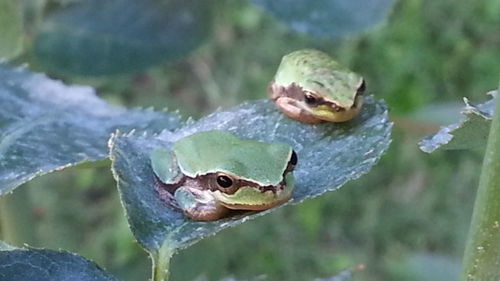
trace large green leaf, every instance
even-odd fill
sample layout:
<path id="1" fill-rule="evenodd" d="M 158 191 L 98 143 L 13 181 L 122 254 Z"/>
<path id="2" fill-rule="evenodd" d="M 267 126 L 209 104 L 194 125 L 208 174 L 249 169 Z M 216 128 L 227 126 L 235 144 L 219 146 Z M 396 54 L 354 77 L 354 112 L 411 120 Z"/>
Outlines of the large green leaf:
<path id="1" fill-rule="evenodd" d="M 10 58 L 14 57 L 20 53 L 22 49 L 22 40 L 23 36 L 22 29 L 22 16 L 20 4 L 17 0 L 0 0 L 0 58 Z"/>
<path id="2" fill-rule="evenodd" d="M 105 272 L 94 263 L 78 255 L 67 252 L 42 249 L 21 249 L 10 246 L 0 241 L 0 280 L 5 281 L 79 281 L 116 281 L 116 279 Z"/>
<path id="3" fill-rule="evenodd" d="M 472 104 L 466 99 L 464 99 L 466 105 L 461 112 L 466 117 L 458 123 L 442 127 L 438 132 L 425 138 L 420 141 L 419 146 L 422 151 L 430 153 L 438 149 L 445 149 L 449 150 L 458 149 L 468 149 L 485 148 L 488 137 L 495 104 L 496 95 L 496 91 L 487 93 L 493 98 L 482 104 L 476 105 Z"/>
<path id="4" fill-rule="evenodd" d="M 85 161 L 96 161 L 106 158 L 108 154 L 107 142 L 109 135 L 117 129 L 130 130 L 134 128 L 158 131 L 162 129 L 173 129 L 179 126 L 179 118 L 175 115 L 139 109 L 128 110 L 124 108 L 110 105 L 96 96 L 92 88 L 85 86 L 67 86 L 59 81 L 52 80 L 41 74 L 34 74 L 20 68 L 14 69 L 0 63 L 0 194 L 7 192 L 38 175 L 46 173 Z"/>
<path id="5" fill-rule="evenodd" d="M 216 112 L 196 122 L 190 122 L 175 132 L 166 131 L 159 134 L 143 135 L 133 134 L 116 134 L 111 141 L 111 150 L 112 166 L 131 228 L 138 241 L 156 257 L 164 253 L 173 253 L 177 249 L 189 246 L 204 237 L 214 234 L 222 229 L 242 223 L 246 220 L 269 212 L 263 212 L 249 216 L 237 217 L 211 222 L 196 222 L 189 219 L 176 209 L 160 201 L 153 186 L 153 173 L 150 165 L 149 154 L 155 147 L 170 147 L 176 140 L 196 132 L 214 129 L 227 130 L 242 138 L 270 142 L 284 142 L 290 144 L 297 152 L 299 161 L 294 173 L 296 180 L 296 185 L 291 203 L 298 203 L 307 198 L 317 196 L 327 191 L 336 189 L 348 181 L 359 177 L 370 170 L 388 146 L 391 126 L 388 120 L 386 106 L 367 97 L 362 113 L 353 121 L 341 124 L 329 124 L 313 125 L 303 124 L 292 120 L 279 113 L 271 102 L 266 100 L 245 103 L 228 110 Z"/>
<path id="6" fill-rule="evenodd" d="M 136 72 L 156 64 L 177 59 L 187 54 L 201 43 L 209 35 L 210 25 L 210 14 L 207 9 L 209 1 L 183 0 L 160 1 L 156 0 L 87 0 L 69 6 L 57 12 L 45 21 L 35 39 L 35 55 L 48 68 L 55 71 L 84 75 L 99 75 Z"/>
<path id="7" fill-rule="evenodd" d="M 343 36 L 359 32 L 375 25 L 385 18 L 392 6 L 393 0 L 279 0 L 250 0 L 255 4 L 289 26 L 297 32 L 310 34 L 315 36 L 328 37 L 334 37 Z"/>

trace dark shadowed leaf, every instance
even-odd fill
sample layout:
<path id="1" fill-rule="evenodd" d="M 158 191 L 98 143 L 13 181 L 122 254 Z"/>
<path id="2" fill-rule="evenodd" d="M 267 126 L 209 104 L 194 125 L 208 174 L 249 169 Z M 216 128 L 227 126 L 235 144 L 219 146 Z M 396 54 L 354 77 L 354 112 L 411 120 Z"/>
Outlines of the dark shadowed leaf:
<path id="1" fill-rule="evenodd" d="M 68 86 L 59 81 L 52 80 L 41 74 L 34 74 L 21 68 L 14 69 L 0 63 L 0 134 L 0 194 L 7 192 L 36 176 L 79 163 L 83 161 L 96 161 L 108 157 L 107 141 L 111 133 L 117 129 L 130 130 L 134 128 L 141 129 L 148 128 L 149 130 L 172 129 L 178 127 L 179 121 L 176 115 L 139 109 L 127 109 L 110 105 L 96 96 L 92 88 L 85 86 Z"/>
<path id="2" fill-rule="evenodd" d="M 250 0 L 255 4 L 289 26 L 297 32 L 323 37 L 336 37 L 343 36 L 359 32 L 374 26 L 386 17 L 394 0 L 283 0 L 279 1 L 273 0 Z"/>
<path id="3" fill-rule="evenodd" d="M 45 21 L 35 39 L 35 53 L 37 57 L 45 66 L 54 71 L 85 75 L 100 75 L 136 72 L 157 64 L 177 59 L 185 55 L 202 43 L 209 33 L 210 25 L 210 13 L 208 9 L 208 1 L 184 0 L 171 0 L 167 1 L 149 0 L 138 1 L 134 0 L 87 0 L 69 6 L 57 12 Z"/>
<path id="4" fill-rule="evenodd" d="M 442 127 L 438 132 L 421 140 L 419 144 L 421 150 L 429 153 L 434 151 L 437 149 L 446 149 L 450 150 L 457 149 L 467 149 L 484 148 L 486 145 L 494 109 L 496 95 L 496 91 L 488 92 L 492 97 L 492 99 L 482 104 L 476 105 L 472 104 L 467 100 L 465 99 L 466 106 L 463 108 L 462 113 L 466 118 L 458 123 Z"/>
<path id="5" fill-rule="evenodd" d="M 0 241 L 0 280 L 5 281 L 67 281 L 116 281 L 116 279 L 105 272 L 95 264 L 78 255 L 67 252 L 42 249 L 23 249 L 12 247 Z"/>
<path id="6" fill-rule="evenodd" d="M 17 0 L 0 0 L 0 58 L 11 58 L 17 56 L 21 52 L 22 48 L 22 38 L 23 38 L 21 6 Z"/>
<path id="7" fill-rule="evenodd" d="M 177 210 L 160 201 L 153 186 L 153 175 L 149 158 L 150 151 L 158 147 L 169 147 L 179 139 L 197 132 L 215 129 L 228 130 L 240 138 L 271 142 L 284 142 L 292 146 L 297 153 L 299 161 L 294 172 L 296 183 L 291 203 L 298 203 L 307 198 L 317 196 L 327 191 L 336 189 L 348 181 L 359 177 L 370 170 L 388 146 L 391 126 L 388 120 L 386 106 L 368 97 L 361 114 L 351 122 L 340 124 L 307 125 L 292 120 L 279 113 L 271 102 L 264 100 L 244 103 L 239 106 L 223 111 L 216 112 L 198 121 L 189 123 L 174 133 L 166 131 L 156 135 L 118 134 L 111 139 L 111 151 L 112 165 L 132 231 L 139 242 L 153 253 L 162 247 L 162 251 L 167 248 L 171 252 L 190 245 L 202 238 L 214 234 L 222 229 L 242 223 L 246 220 L 263 214 L 269 211 L 249 216 L 237 217 L 211 222 L 196 222 L 189 219 Z"/>

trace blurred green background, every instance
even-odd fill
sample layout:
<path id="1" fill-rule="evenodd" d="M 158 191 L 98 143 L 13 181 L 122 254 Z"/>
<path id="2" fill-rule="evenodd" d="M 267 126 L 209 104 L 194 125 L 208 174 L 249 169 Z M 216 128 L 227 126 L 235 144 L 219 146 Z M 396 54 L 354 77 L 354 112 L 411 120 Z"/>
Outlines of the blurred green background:
<path id="1" fill-rule="evenodd" d="M 341 270 L 363 264 L 366 269 L 355 272 L 355 280 L 453 280 L 457 277 L 470 220 L 482 159 L 482 151 L 446 151 L 427 155 L 418 149 L 417 143 L 420 138 L 437 130 L 438 126 L 457 120 L 460 99 L 465 96 L 476 102 L 486 101 L 485 92 L 497 88 L 500 69 L 500 2 L 496 0 L 398 0 L 386 21 L 363 33 L 340 39 L 320 39 L 295 33 L 254 6 L 242 0 L 221 0 L 212 4 L 210 12 L 214 14 L 213 29 L 208 40 L 186 58 L 135 74 L 88 78 L 49 72 L 53 76 L 70 83 L 95 85 L 100 96 L 114 104 L 132 106 L 178 109 L 182 116 L 200 117 L 217 109 L 236 105 L 245 100 L 265 98 L 267 86 L 283 54 L 300 48 L 313 47 L 329 52 L 341 62 L 365 77 L 368 91 L 388 103 L 394 124 L 393 141 L 387 153 L 369 174 L 335 191 L 295 206 L 288 206 L 268 215 L 224 231 L 174 255 L 171 280 L 191 280 L 202 275 L 215 280 L 231 275 L 243 279 L 264 274 L 271 280 L 305 280 L 332 275 Z M 37 223 L 29 226 L 29 245 L 72 251 L 91 259 L 123 280 L 145 280 L 150 273 L 150 260 L 135 241 L 128 228 L 107 160 L 93 165 L 71 168 L 33 180 L 15 192 L 27 194 L 33 207 L 28 215 Z M 32 68 L 44 71 L 34 60 Z M 26 55 L 16 60 L 31 59 Z"/>

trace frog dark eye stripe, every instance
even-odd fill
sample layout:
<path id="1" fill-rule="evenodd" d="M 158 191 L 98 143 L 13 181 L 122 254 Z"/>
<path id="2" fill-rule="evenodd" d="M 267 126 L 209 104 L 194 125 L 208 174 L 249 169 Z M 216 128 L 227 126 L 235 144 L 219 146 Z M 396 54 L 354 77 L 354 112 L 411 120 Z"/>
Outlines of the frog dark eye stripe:
<path id="1" fill-rule="evenodd" d="M 306 103 L 311 104 L 315 104 L 317 102 L 317 98 L 312 95 L 310 95 L 306 94 L 305 97 L 305 99 Z"/>

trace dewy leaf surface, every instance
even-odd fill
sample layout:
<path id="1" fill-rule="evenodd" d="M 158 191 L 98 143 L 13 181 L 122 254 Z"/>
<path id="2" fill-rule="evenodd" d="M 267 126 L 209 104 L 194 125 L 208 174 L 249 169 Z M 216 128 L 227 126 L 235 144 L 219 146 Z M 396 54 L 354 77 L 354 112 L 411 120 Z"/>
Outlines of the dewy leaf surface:
<path id="1" fill-rule="evenodd" d="M 156 131 L 163 129 L 173 129 L 179 126 L 178 116 L 149 110 L 135 109 L 130 110 L 110 105 L 96 96 L 92 88 L 85 86 L 68 86 L 59 81 L 52 80 L 41 74 L 35 74 L 23 69 L 13 69 L 6 65 L 0 65 L 0 194 L 7 192 L 37 175 L 46 173 L 85 161 L 96 161 L 108 157 L 107 141 L 111 133 L 118 129 L 128 131 L 134 128 Z"/>
<path id="2" fill-rule="evenodd" d="M 95 264 L 78 255 L 67 252 L 42 249 L 21 249 L 10 246 L 0 241 L 0 280 L 5 281 L 67 281 L 116 281 L 116 279 L 105 272 Z"/>
<path id="3" fill-rule="evenodd" d="M 466 104 L 461 113 L 466 117 L 458 123 L 442 127 L 438 132 L 421 140 L 419 144 L 421 150 L 425 152 L 430 153 L 438 149 L 454 150 L 455 149 L 466 149 L 485 148 L 488 137 L 495 104 L 495 100 L 497 95 L 497 91 L 492 91 L 488 93 L 492 98 L 488 101 L 482 104 L 477 105 L 471 104 L 466 98 L 464 100 Z"/>
<path id="4" fill-rule="evenodd" d="M 336 189 L 348 181 L 359 177 L 370 170 L 388 146 L 390 139 L 391 124 L 388 120 L 386 106 L 381 102 L 377 102 L 367 97 L 361 115 L 348 123 L 311 125 L 300 123 L 287 118 L 276 110 L 273 104 L 266 100 L 244 103 L 239 106 L 223 111 L 218 111 L 198 121 L 189 123 L 173 133 L 167 131 L 157 135 L 117 134 L 111 140 L 111 151 L 112 165 L 131 228 L 138 241 L 150 251 L 157 251 L 162 245 L 174 251 L 179 248 L 187 247 L 202 238 L 213 234 L 227 227 L 241 223 L 249 218 L 261 215 L 270 211 L 249 216 L 232 218 L 211 222 L 197 222 L 190 220 L 177 210 L 160 201 L 153 186 L 153 175 L 148 154 L 155 148 L 160 147 L 170 148 L 174 141 L 197 132 L 215 129 L 230 131 L 239 138 L 250 139 L 268 142 L 284 142 L 292 146 L 298 155 L 298 164 L 294 172 L 296 184 L 291 202 L 298 203 L 307 198 L 317 196 L 327 191 Z"/>
<path id="5" fill-rule="evenodd" d="M 272 15 L 277 19 L 285 23 L 297 32 L 323 37 L 335 37 L 344 36 L 362 31 L 377 24 L 386 17 L 394 0 L 283 0 L 279 1 L 271 0 L 252 0 L 250 1 Z"/>
<path id="6" fill-rule="evenodd" d="M 167 1 L 149 0 L 87 0 L 71 5 L 64 9 L 58 11 L 45 21 L 35 39 L 34 50 L 36 56 L 45 66 L 54 71 L 84 75 L 101 75 L 138 72 L 148 67 L 161 63 L 178 59 L 200 45 L 207 37 L 210 32 L 210 13 L 208 9 L 208 0 L 199 1 L 195 0 L 171 0 Z"/>

